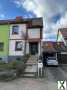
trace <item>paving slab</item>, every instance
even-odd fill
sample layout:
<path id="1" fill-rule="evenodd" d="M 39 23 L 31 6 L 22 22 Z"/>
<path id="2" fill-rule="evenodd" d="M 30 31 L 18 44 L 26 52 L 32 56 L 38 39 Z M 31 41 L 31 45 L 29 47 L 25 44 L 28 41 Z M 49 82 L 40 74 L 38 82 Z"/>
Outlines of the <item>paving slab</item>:
<path id="1" fill-rule="evenodd" d="M 57 90 L 57 80 L 62 80 L 63 77 L 63 80 L 66 80 L 67 78 L 66 76 L 67 72 L 63 70 L 63 69 L 59 67 L 57 68 L 52 67 L 48 68 L 48 67 L 44 69 L 46 70 L 44 78 L 21 78 L 8 82 L 0 82 L 0 90 Z"/>
<path id="2" fill-rule="evenodd" d="M 25 78 L 26 79 L 22 78 L 11 82 L 1 83 L 0 84 L 0 90 L 57 90 L 57 89 L 56 86 L 57 88 L 57 83 L 55 82 L 49 82 L 44 79 L 37 79 Z"/>

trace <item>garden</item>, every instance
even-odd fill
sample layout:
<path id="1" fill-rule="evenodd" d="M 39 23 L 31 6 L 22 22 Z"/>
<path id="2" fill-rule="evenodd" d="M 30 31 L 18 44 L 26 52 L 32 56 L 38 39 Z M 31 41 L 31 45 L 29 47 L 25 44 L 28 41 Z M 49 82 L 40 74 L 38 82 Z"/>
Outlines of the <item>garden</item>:
<path id="1" fill-rule="evenodd" d="M 15 79 L 21 76 L 21 74 L 22 76 L 26 67 L 26 65 L 25 65 L 29 57 L 29 55 L 25 55 L 22 60 L 12 60 L 12 62 L 6 63 L 2 61 L 0 61 L 0 81 L 7 81 Z"/>

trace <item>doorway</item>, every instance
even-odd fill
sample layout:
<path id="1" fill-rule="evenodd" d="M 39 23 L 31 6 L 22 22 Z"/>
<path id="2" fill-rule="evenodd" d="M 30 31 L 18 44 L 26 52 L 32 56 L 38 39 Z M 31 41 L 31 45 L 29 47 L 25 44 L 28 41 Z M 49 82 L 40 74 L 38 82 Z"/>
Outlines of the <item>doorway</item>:
<path id="1" fill-rule="evenodd" d="M 38 53 L 38 42 L 30 42 L 29 45 L 29 50 L 30 54 L 34 55 Z"/>

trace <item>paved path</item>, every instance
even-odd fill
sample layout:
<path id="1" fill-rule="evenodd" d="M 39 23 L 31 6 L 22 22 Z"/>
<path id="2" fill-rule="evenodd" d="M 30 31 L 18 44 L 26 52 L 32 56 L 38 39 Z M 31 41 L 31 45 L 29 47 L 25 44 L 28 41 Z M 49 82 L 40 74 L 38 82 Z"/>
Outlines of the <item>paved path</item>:
<path id="1" fill-rule="evenodd" d="M 36 78 L 38 79 L 32 78 L 23 78 L 17 79 L 13 81 L 9 82 L 0 82 L 0 90 L 57 90 L 57 80 L 67 80 L 67 66 L 63 67 L 51 67 L 45 68 L 45 72 L 46 70 L 44 78 Z"/>
<path id="2" fill-rule="evenodd" d="M 27 62 L 27 64 L 36 64 L 37 62 L 37 56 L 33 55 L 31 55 Z"/>
<path id="3" fill-rule="evenodd" d="M 0 90 L 57 90 L 57 83 L 52 81 L 50 82 L 51 81 L 48 82 L 47 80 L 43 79 L 33 79 L 29 78 L 31 79 L 25 78 L 27 79 L 22 78 L 20 79 L 18 79 L 14 81 L 5 83 L 0 83 Z"/>
<path id="4" fill-rule="evenodd" d="M 31 56 L 30 57 L 27 61 L 26 66 L 26 68 L 24 73 L 24 77 L 27 77 L 25 78 L 30 77 L 35 77 L 36 76 L 37 68 L 37 57 L 33 55 Z"/>

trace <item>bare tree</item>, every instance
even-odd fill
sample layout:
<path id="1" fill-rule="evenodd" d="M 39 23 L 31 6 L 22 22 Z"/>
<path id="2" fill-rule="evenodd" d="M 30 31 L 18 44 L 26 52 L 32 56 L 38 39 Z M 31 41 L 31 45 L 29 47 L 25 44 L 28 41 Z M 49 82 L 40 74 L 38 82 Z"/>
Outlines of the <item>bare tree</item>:
<path id="1" fill-rule="evenodd" d="M 23 32 L 22 30 L 22 37 L 25 41 L 24 51 L 24 55 L 26 55 L 26 50 L 27 38 L 27 29 L 26 32 Z"/>

